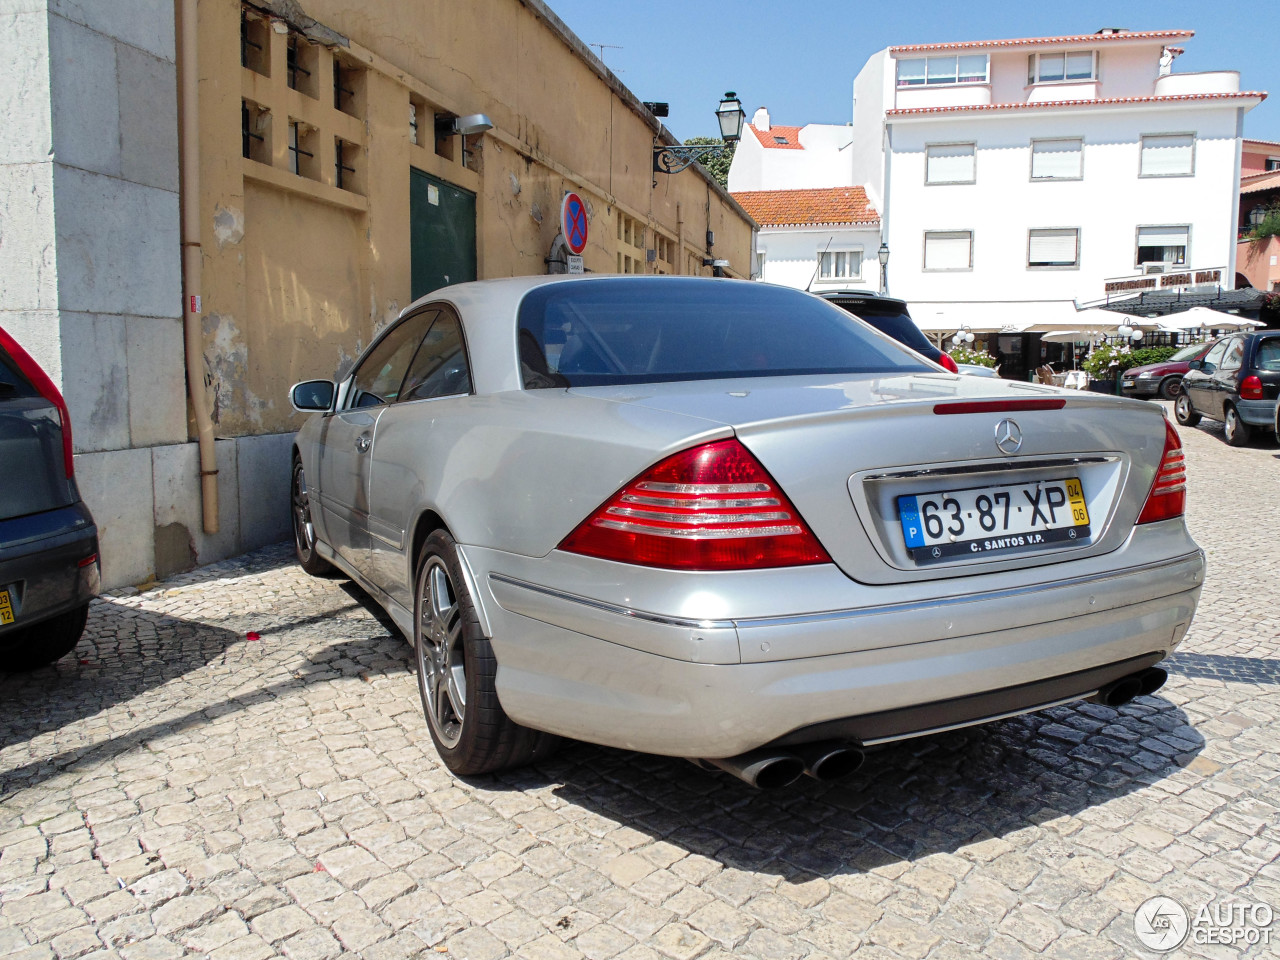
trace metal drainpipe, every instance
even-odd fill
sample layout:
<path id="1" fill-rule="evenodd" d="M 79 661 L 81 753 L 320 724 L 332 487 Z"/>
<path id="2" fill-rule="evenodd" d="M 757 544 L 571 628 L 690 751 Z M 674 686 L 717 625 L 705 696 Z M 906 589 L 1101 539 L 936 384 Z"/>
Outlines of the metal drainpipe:
<path id="1" fill-rule="evenodd" d="M 205 389 L 203 339 L 200 304 L 202 269 L 202 251 L 200 241 L 199 125 L 198 121 L 197 0 L 179 0 L 179 31 L 178 42 L 181 88 L 180 153 L 181 190 L 181 243 L 184 295 L 183 307 L 186 375 L 190 402 L 197 430 L 202 498 L 203 527 L 205 534 L 216 534 L 219 530 L 217 467 L 213 427 Z"/>

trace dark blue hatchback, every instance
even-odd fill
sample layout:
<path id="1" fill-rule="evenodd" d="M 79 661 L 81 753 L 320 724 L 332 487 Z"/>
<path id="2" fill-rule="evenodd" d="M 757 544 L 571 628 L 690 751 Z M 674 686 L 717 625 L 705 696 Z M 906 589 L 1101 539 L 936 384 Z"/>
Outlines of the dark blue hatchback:
<path id="1" fill-rule="evenodd" d="M 79 494 L 74 475 L 69 414 L 60 392 L 31 357 L 0 327 L 0 670 L 28 670 L 53 662 L 73 650 L 85 627 L 89 602 L 101 589 L 97 528 Z"/>

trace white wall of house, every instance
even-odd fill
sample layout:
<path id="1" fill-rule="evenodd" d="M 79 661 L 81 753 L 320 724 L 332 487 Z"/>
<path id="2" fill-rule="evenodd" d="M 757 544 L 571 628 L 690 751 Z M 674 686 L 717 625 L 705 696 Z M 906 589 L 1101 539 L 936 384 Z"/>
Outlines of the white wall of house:
<path id="1" fill-rule="evenodd" d="M 879 226 L 849 227 L 834 225 L 761 228 L 758 241 L 758 252 L 763 254 L 763 270 L 761 278 L 766 282 L 819 292 L 825 289 L 862 289 L 877 290 L 879 285 L 879 266 L 876 256 L 880 241 Z M 822 253 L 853 252 L 861 253 L 861 271 L 857 276 L 827 279 L 818 276 L 818 261 Z"/>
<path id="2" fill-rule="evenodd" d="M 851 143 L 853 132 L 851 125 L 808 124 L 801 128 L 798 139 L 803 149 L 779 149 L 764 146 L 750 128 L 746 129 L 734 155 L 728 179 L 728 189 L 732 192 L 779 189 L 819 188 L 856 185 L 853 179 Z M 752 122 L 767 138 L 770 128 L 767 109 L 759 108 Z"/>
<path id="3" fill-rule="evenodd" d="M 1136 259 L 1138 227 L 1173 226 L 1189 228 L 1185 267 L 1225 267 L 1229 285 L 1234 272 L 1235 225 L 1232 198 L 1236 180 L 1238 109 L 1180 104 L 1109 110 L 1093 107 L 975 116 L 961 113 L 890 118 L 891 184 L 886 216 L 890 289 L 913 300 L 1101 300 L 1105 279 L 1142 273 Z M 1140 176 L 1143 135 L 1195 133 L 1192 174 L 1183 176 Z M 1081 179 L 1045 181 L 1032 179 L 1032 141 L 1075 137 L 1081 140 Z M 925 269 L 925 233 L 932 231 L 972 231 L 972 269 L 940 272 Z M 974 143 L 973 183 L 928 183 L 926 176 L 928 145 Z M 1077 229 L 1078 261 L 1074 266 L 1037 267 L 1028 265 L 1029 230 Z"/>

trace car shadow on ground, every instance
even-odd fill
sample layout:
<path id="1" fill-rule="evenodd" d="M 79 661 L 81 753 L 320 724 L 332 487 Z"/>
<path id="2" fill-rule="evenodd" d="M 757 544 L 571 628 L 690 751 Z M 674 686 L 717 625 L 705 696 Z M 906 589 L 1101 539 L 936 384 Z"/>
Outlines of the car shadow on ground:
<path id="1" fill-rule="evenodd" d="M 707 772 L 683 760 L 567 742 L 556 756 L 534 767 L 465 781 L 479 795 L 527 790 L 545 792 L 598 818 L 740 869 L 770 873 L 795 881 L 864 872 L 908 859 L 957 850 L 1084 812 L 1172 776 L 1195 761 L 1205 742 L 1173 703 L 1156 694 L 1115 710 L 1091 703 L 1065 706 L 977 727 L 906 741 L 871 752 L 862 768 L 845 780 L 828 785 L 805 778 L 779 791 L 760 792 L 726 774 Z M 363 592 L 349 584 L 342 587 L 352 599 L 303 620 L 272 621 L 269 613 L 191 621 L 136 608 L 100 610 L 101 629 L 89 631 L 74 660 L 18 678 L 0 678 L 0 744 L 10 766 L 0 765 L 0 800 L 66 770 L 145 748 L 150 741 L 266 702 L 296 696 L 310 683 L 356 676 L 372 682 L 389 677 L 413 698 L 404 676 L 413 672 L 411 649 Z M 1280 684 L 1280 665 L 1246 658 L 1179 653 L 1170 664 L 1175 674 Z M 166 681 L 206 666 L 246 676 L 244 686 L 203 706 L 158 690 Z M 36 741 L 76 720 L 114 712 L 122 732 L 99 739 L 52 740 L 55 752 Z M 406 712 L 409 722 L 421 723 L 422 760 L 399 766 L 409 780 L 439 768 L 420 715 Z M 132 718 L 134 700 L 156 719 L 140 726 Z M 275 635 L 305 630 L 306 648 Z"/>

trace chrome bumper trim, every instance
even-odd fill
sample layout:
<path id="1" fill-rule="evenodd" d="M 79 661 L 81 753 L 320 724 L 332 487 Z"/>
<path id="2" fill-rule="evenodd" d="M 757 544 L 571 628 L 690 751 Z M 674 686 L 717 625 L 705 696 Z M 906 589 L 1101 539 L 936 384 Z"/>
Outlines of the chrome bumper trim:
<path id="1" fill-rule="evenodd" d="M 654 623 L 698 629 L 770 627 L 827 622 L 894 613 L 934 609 L 1006 599 L 1121 580 L 1134 575 L 1155 572 L 1205 558 L 1202 549 L 1175 558 L 1141 565 L 1124 570 L 1075 577 L 1049 584 L 1038 584 L 986 591 L 958 596 L 845 609 L 797 615 L 729 620 L 700 620 L 660 615 L 636 610 L 607 602 L 568 593 L 494 572 L 487 574 L 490 580 L 617 615 Z M 1169 594 L 1185 591 L 1185 586 L 1171 584 Z"/>

